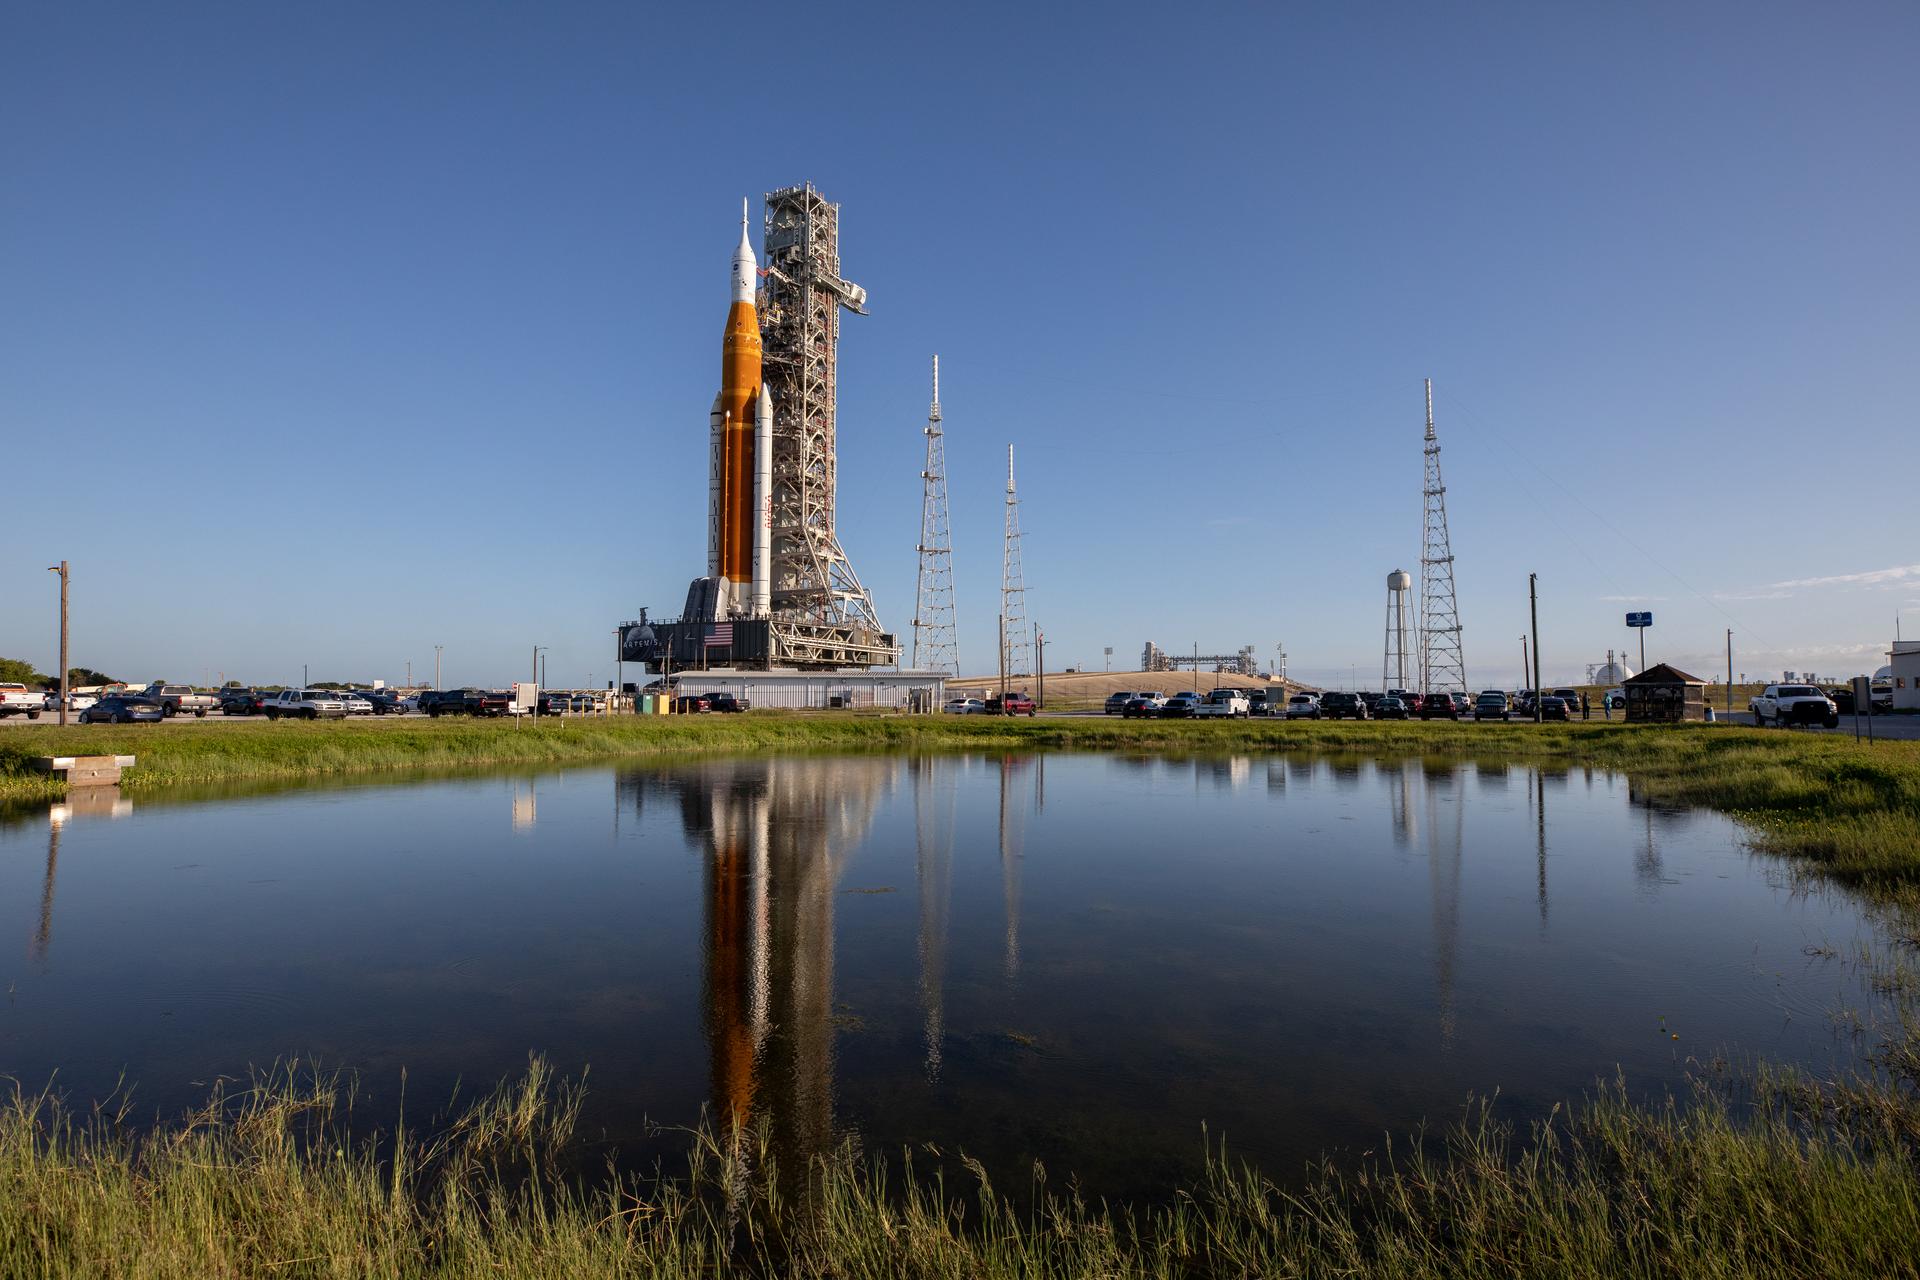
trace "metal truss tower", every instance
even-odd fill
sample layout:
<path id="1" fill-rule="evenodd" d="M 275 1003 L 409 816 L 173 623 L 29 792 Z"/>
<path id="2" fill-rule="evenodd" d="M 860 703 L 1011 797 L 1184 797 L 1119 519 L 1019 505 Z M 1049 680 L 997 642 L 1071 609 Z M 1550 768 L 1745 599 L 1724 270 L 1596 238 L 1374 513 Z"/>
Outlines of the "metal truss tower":
<path id="1" fill-rule="evenodd" d="M 1454 558 L 1451 552 L 1440 459 L 1440 446 L 1434 428 L 1430 378 L 1426 382 L 1426 410 L 1424 500 L 1424 529 L 1420 612 L 1421 692 L 1467 692 L 1454 574 Z"/>
<path id="2" fill-rule="evenodd" d="M 836 533 L 837 347 L 840 308 L 865 315 L 866 292 L 839 275 L 838 210 L 807 183 L 768 194 L 763 244 L 766 277 L 758 302 L 763 344 L 763 378 L 774 404 L 771 490 L 764 518 L 771 523 L 771 598 L 774 662 L 802 664 L 886 665 L 898 661 L 898 648 L 883 631 L 868 594 L 838 542 Z"/>
<path id="3" fill-rule="evenodd" d="M 1021 540 L 1014 472 L 1014 447 L 1009 443 L 1003 564 L 1001 659 L 1001 672 L 1006 679 L 1030 675 L 1028 625 L 1025 605 Z"/>
<path id="4" fill-rule="evenodd" d="M 952 578 L 948 496 L 939 390 L 938 355 L 932 360 L 932 401 L 925 433 L 927 438 L 926 461 L 921 475 L 923 482 L 923 516 L 918 550 L 919 564 L 910 666 L 917 670 L 944 671 L 958 676 L 956 620 Z"/>

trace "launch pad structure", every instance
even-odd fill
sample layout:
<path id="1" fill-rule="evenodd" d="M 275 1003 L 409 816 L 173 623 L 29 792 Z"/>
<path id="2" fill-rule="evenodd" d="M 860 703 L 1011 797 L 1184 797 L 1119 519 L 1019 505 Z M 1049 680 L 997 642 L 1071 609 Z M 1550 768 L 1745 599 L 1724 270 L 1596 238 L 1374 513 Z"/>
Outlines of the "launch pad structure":
<path id="1" fill-rule="evenodd" d="M 707 574 L 692 580 L 680 619 L 626 623 L 620 627 L 620 657 L 662 673 L 693 668 L 860 673 L 897 664 L 901 648 L 885 629 L 837 536 L 837 350 L 841 309 L 866 315 L 866 292 L 841 276 L 838 208 L 806 183 L 767 194 L 762 229 L 763 269 L 756 269 L 744 221 L 734 260 L 734 301 L 723 345 L 722 386 L 710 416 L 711 470 Z"/>

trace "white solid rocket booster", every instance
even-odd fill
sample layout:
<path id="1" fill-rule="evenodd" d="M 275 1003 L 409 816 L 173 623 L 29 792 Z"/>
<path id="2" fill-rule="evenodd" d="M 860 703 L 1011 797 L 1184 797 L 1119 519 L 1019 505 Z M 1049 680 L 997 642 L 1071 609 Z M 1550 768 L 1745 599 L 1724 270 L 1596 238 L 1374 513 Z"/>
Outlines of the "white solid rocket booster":
<path id="1" fill-rule="evenodd" d="M 773 404 L 770 392 L 763 383 L 758 397 L 755 428 L 754 539 L 752 561 L 752 616 L 761 619 L 770 617 L 771 523 L 771 493 Z"/>

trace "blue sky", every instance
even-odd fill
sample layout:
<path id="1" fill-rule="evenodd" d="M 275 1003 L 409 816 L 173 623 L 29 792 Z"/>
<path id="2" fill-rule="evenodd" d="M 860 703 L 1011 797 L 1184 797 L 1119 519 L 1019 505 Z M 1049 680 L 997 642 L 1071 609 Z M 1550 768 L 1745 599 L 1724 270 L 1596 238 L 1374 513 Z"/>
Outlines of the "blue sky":
<path id="1" fill-rule="evenodd" d="M 0 26 L 0 422 L 12 479 L 0 507 L 0 653 L 54 665 L 55 560 L 74 562 L 75 661 L 132 677 L 279 679 L 420 677 L 444 644 L 446 684 L 510 681 L 543 643 L 553 684 L 610 678 L 613 625 L 645 603 L 672 614 L 704 561 L 705 447 L 739 198 L 807 180 L 841 204 L 845 274 L 871 291 L 871 317 L 848 317 L 841 346 L 840 534 L 887 624 L 905 633 L 912 609 L 928 355 L 941 353 L 964 666 L 992 666 L 1006 444 L 1018 447 L 1030 608 L 1058 665 L 1132 659 L 1148 638 L 1169 649 L 1286 645 L 1296 676 L 1378 679 L 1386 573 L 1420 558 L 1422 377 L 1434 378 L 1470 676 L 1515 684 L 1529 572 L 1539 573 L 1546 677 L 1565 680 L 1627 641 L 1625 609 L 1655 610 L 1649 655 L 1716 672 L 1731 627 L 1738 671 L 1871 668 L 1902 611 L 1920 635 L 1914 355 L 1920 348 L 1920 10 L 1911 5 L 971 7 L 782 8 L 565 4 L 14 5 Z"/>

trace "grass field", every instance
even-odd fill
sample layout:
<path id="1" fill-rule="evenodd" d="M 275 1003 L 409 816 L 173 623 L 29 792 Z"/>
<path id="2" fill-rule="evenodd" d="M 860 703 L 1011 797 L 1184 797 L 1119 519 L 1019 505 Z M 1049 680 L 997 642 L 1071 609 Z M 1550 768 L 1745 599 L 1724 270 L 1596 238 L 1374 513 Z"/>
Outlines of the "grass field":
<path id="1" fill-rule="evenodd" d="M 1008 1199 L 956 1153 L 874 1153 L 846 1147 L 796 1178 L 771 1166 L 755 1136 L 691 1135 L 691 1173 L 637 1178 L 593 1169 L 571 1131 L 579 1100 L 540 1064 L 478 1105 L 370 1140 L 350 1137 L 351 1086 L 284 1070 L 245 1088 L 218 1089 L 202 1112 L 144 1131 L 115 1110 L 68 1111 L 51 1095 L 25 1091 L 0 1108 L 0 1276 L 558 1276 L 1059 1277 L 1447 1276 L 1872 1277 L 1920 1275 L 1920 1270 L 1920 746 L 1714 726 L 1195 722 L 765 715 L 515 724 L 460 722 L 10 730 L 0 742 L 0 796 L 28 805 L 56 790 L 26 770 L 30 756 L 81 751 L 138 754 L 127 788 L 157 796 L 194 787 L 731 752 L 1104 750 L 1166 754 L 1306 752 L 1389 758 L 1464 758 L 1624 770 L 1649 797 L 1725 810 L 1748 823 L 1760 844 L 1866 897 L 1887 929 L 1878 964 L 1902 1010 L 1857 1076 L 1829 1081 L 1767 1068 L 1717 1071 L 1668 1104 L 1635 1105 L 1620 1087 L 1601 1087 L 1527 1130 L 1506 1129 L 1472 1107 L 1448 1129 L 1443 1151 L 1403 1138 L 1354 1163 L 1276 1182 L 1213 1147 L 1205 1179 L 1130 1208 L 1081 1201 L 1065 1169 L 1034 1177 L 1035 1194 Z"/>

